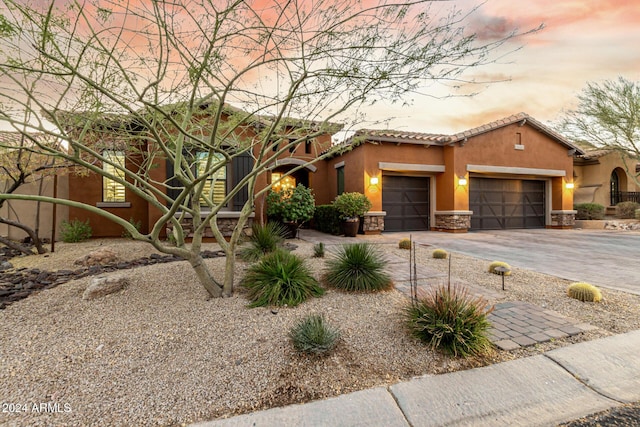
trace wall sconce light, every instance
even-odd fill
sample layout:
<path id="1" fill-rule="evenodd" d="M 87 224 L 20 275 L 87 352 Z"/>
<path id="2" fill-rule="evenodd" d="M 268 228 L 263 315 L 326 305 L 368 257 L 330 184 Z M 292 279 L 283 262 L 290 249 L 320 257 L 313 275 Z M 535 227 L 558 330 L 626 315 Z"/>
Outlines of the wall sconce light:
<path id="1" fill-rule="evenodd" d="M 467 179 L 463 176 L 462 176 L 458 178 L 458 185 L 461 186 L 466 186 L 467 184 Z"/>
<path id="2" fill-rule="evenodd" d="M 378 185 L 379 181 L 379 178 L 375 176 L 371 176 L 373 177 L 370 177 L 370 185 Z"/>
<path id="3" fill-rule="evenodd" d="M 572 182 L 567 182 L 565 185 L 567 189 L 574 189 L 574 183 Z"/>

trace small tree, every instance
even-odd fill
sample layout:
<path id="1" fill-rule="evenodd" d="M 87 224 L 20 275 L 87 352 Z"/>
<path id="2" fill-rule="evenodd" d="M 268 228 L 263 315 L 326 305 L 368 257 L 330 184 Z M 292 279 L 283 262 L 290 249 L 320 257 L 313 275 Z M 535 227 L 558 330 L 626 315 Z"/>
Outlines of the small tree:
<path id="1" fill-rule="evenodd" d="M 600 147 L 614 150 L 620 153 L 628 175 L 633 177 L 636 183 L 640 186 L 640 171 L 630 169 L 625 159 L 629 157 L 640 161 L 640 82 L 634 82 L 619 76 L 617 80 L 607 80 L 601 83 L 589 82 L 578 97 L 578 105 L 575 110 L 568 112 L 562 123 L 562 129 L 566 135 L 577 141 L 585 141 Z"/>
<path id="2" fill-rule="evenodd" d="M 358 107 L 383 99 L 404 103 L 408 95 L 428 81 L 462 82 L 464 70 L 491 62 L 490 52 L 504 44 L 504 39 L 481 44 L 465 28 L 465 16 L 454 10 L 430 11 L 430 1 L 360 3 L 354 0 L 321 0 L 314 2 L 262 2 L 190 0 L 121 2 L 117 0 L 47 1 L 0 0 L 0 77 L 11 88 L 0 92 L 0 120 L 24 133 L 43 132 L 65 143 L 62 147 L 38 146 L 44 153 L 111 180 L 148 203 L 161 214 L 147 233 L 140 233 L 129 221 L 94 205 L 39 196 L 0 194 L 0 198 L 45 201 L 85 209 L 121 225 L 133 239 L 148 242 L 160 251 L 186 258 L 211 296 L 232 295 L 236 245 L 258 198 L 270 188 L 256 188 L 257 179 L 267 168 L 301 144 L 311 143 L 337 130 L 332 121 L 346 121 L 350 127 L 362 120 Z M 199 254 L 205 228 L 209 227 L 227 256 L 223 280 L 216 279 Z M 245 193 L 234 233 L 226 240 L 217 224 L 218 213 Z M 224 187 L 224 170 L 237 161 L 249 165 L 240 179 L 224 193 L 215 190 Z M 169 222 L 172 226 L 175 246 L 163 243 L 161 234 Z M 120 150 L 127 153 L 127 162 L 114 161 L 104 150 Z M 188 216 L 194 220 L 190 243 L 180 220 Z M 168 176 L 159 177 L 153 172 L 162 161 L 172 166 Z M 316 161 L 332 154 L 328 149 Z"/>

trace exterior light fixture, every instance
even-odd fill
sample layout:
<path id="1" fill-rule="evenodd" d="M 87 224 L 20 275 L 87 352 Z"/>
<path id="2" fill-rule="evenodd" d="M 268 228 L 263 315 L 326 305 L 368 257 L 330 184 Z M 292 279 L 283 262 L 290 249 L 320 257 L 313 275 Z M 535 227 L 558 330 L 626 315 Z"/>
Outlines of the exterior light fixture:
<path id="1" fill-rule="evenodd" d="M 378 177 L 374 176 L 373 176 L 371 177 L 370 178 L 370 185 L 378 185 L 379 181 Z"/>
<path id="2" fill-rule="evenodd" d="M 467 179 L 463 176 L 462 176 L 458 178 L 458 185 L 461 186 L 466 186 L 467 184 Z"/>
<path id="3" fill-rule="evenodd" d="M 572 182 L 567 182 L 565 185 L 567 189 L 574 189 L 574 183 Z"/>

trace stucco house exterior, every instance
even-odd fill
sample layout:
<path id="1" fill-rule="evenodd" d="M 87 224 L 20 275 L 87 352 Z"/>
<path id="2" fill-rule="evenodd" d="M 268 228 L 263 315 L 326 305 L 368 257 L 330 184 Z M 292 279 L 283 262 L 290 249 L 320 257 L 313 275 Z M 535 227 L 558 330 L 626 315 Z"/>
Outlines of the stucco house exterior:
<path id="1" fill-rule="evenodd" d="M 334 154 L 307 166 L 309 160 L 315 159 L 330 148 L 332 134 L 339 126 L 280 155 L 257 180 L 256 188 L 260 189 L 279 180 L 281 185 L 303 184 L 313 189 L 317 205 L 328 204 L 341 192 L 363 192 L 371 201 L 374 207 L 364 217 L 363 229 L 366 234 L 390 231 L 433 230 L 451 232 L 488 229 L 541 228 L 571 228 L 574 224 L 574 176 L 577 182 L 586 182 L 582 172 L 574 173 L 574 160 L 585 155 L 585 151 L 524 112 L 452 135 L 385 130 L 360 130 Z M 160 213 L 148 203 L 96 174 L 78 175 L 71 173 L 58 180 L 58 194 L 68 194 L 69 199 L 91 204 L 109 210 L 124 219 L 138 221 L 145 232 L 160 217 Z M 78 208 L 67 208 L 59 218 L 89 220 L 95 237 L 117 237 L 123 233 L 121 227 L 99 216 Z M 225 170 L 223 185 L 215 191 L 225 191 L 232 187 L 252 165 L 252 157 L 248 155 L 234 159 Z M 247 195 L 240 192 L 217 218 L 224 223 L 222 228 L 232 228 Z M 152 178 L 162 183 L 170 174 L 170 163 L 159 161 L 149 173 Z M 133 169 L 139 164 L 134 154 L 119 153 L 126 167 Z M 255 199 L 255 216 L 264 218 L 263 197 Z M 282 174 L 300 168 L 288 178 L 282 179 Z"/>
<path id="2" fill-rule="evenodd" d="M 640 202 L 640 188 L 631 175 L 640 173 L 640 164 L 637 159 L 632 159 L 618 151 L 611 149 L 598 149 L 594 150 L 586 150 L 584 154 L 577 156 L 574 163 L 574 177 L 576 184 L 574 203 L 596 203 L 607 207 L 610 213 L 615 212 L 615 205 L 620 202 L 627 201 Z"/>

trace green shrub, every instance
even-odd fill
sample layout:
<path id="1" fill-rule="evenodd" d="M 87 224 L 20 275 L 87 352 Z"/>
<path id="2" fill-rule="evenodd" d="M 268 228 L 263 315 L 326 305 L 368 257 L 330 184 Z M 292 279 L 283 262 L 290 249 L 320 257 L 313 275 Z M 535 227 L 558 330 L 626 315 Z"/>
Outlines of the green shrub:
<path id="1" fill-rule="evenodd" d="M 640 209 L 636 209 L 635 214 L 635 218 L 636 220 L 640 220 Z"/>
<path id="2" fill-rule="evenodd" d="M 635 219 L 635 211 L 640 208 L 640 203 L 629 201 L 621 202 L 616 205 L 616 217 L 622 219 Z"/>
<path id="3" fill-rule="evenodd" d="M 341 235 L 341 221 L 340 214 L 333 205 L 320 205 L 316 207 L 314 218 L 314 227 L 319 231 L 334 235 Z"/>
<path id="4" fill-rule="evenodd" d="M 363 216 L 372 206 L 372 202 L 363 194 L 358 192 L 346 192 L 337 196 L 333 202 L 333 206 L 338 210 L 342 219 L 346 219 Z"/>
<path id="5" fill-rule="evenodd" d="M 283 249 L 276 249 L 275 251 L 265 255 L 260 261 L 249 268 L 241 283 L 248 291 L 248 296 L 252 300 L 251 307 L 274 305 L 282 305 L 295 306 L 311 297 L 321 296 L 324 292 L 301 258 Z"/>
<path id="6" fill-rule="evenodd" d="M 314 248 L 313 246 L 314 252 L 314 257 L 319 258 L 323 258 L 325 255 L 325 248 L 324 243 L 321 242 L 314 244 Z"/>
<path id="7" fill-rule="evenodd" d="M 67 243 L 72 243 L 84 241 L 89 239 L 92 235 L 92 229 L 88 219 L 84 222 L 78 219 L 74 219 L 70 222 L 66 221 L 62 221 L 61 228 L 61 236 L 63 241 Z"/>
<path id="8" fill-rule="evenodd" d="M 131 218 L 130 217 L 129 222 L 136 230 L 136 231 L 140 232 L 141 228 L 142 228 L 142 221 L 140 220 L 135 220 L 135 218 Z M 123 238 L 127 238 L 131 239 L 132 238 L 132 234 L 126 229 L 124 229 L 122 235 Z"/>
<path id="9" fill-rule="evenodd" d="M 400 249 L 411 249 L 411 245 L 412 243 L 410 239 L 408 238 L 404 238 L 399 241 L 398 245 Z"/>
<path id="10" fill-rule="evenodd" d="M 367 243 L 356 243 L 342 246 L 336 257 L 327 261 L 327 271 L 325 278 L 327 284 L 333 287 L 347 291 L 351 291 L 374 292 L 389 289 L 393 287 L 393 283 L 390 278 L 384 271 L 386 264 L 381 255 L 373 246 Z"/>
<path id="11" fill-rule="evenodd" d="M 487 318 L 493 308 L 487 309 L 487 303 L 484 299 L 471 297 L 466 289 L 462 287 L 454 287 L 449 290 L 446 286 L 433 289 L 414 303 L 410 303 L 405 310 L 405 318 L 409 329 L 411 333 L 434 349 L 439 349 L 452 355 L 465 357 L 485 353 L 492 347 L 487 334 L 491 325 Z"/>
<path id="12" fill-rule="evenodd" d="M 239 253 L 240 257 L 246 261 L 256 261 L 266 254 L 274 251 L 283 244 L 287 231 L 283 225 L 273 222 L 268 222 L 264 224 L 253 223 L 251 235 L 248 240 L 248 246 L 241 249 Z"/>
<path id="13" fill-rule="evenodd" d="M 596 287 L 588 283 L 582 282 L 577 282 L 570 285 L 567 289 L 567 295 L 580 301 L 591 302 L 598 302 L 602 300 L 602 296 L 600 290 Z"/>
<path id="14" fill-rule="evenodd" d="M 503 274 L 506 276 L 510 276 L 511 274 L 511 269 L 510 265 L 504 262 L 499 261 L 495 261 L 490 264 L 490 265 L 488 269 L 489 272 L 494 274 L 501 275 L 503 275 L 502 274 L 494 269 L 497 267 L 505 267 L 508 271 Z"/>
<path id="15" fill-rule="evenodd" d="M 432 257 L 436 259 L 447 259 L 448 255 L 448 253 L 446 250 L 442 249 L 435 249 L 432 254 Z"/>
<path id="16" fill-rule="evenodd" d="M 307 316 L 295 325 L 289 332 L 289 336 L 296 350 L 302 353 L 317 354 L 325 354 L 331 351 L 336 345 L 340 336 L 340 331 L 327 324 L 323 316 L 315 314 Z"/>
<path id="17" fill-rule="evenodd" d="M 268 216 L 283 222 L 291 222 L 301 224 L 313 218 L 315 207 L 315 200 L 311 190 L 299 183 L 295 188 L 289 188 L 278 191 L 270 190 L 266 198 Z"/>
<path id="18" fill-rule="evenodd" d="M 605 215 L 605 208 L 603 205 L 595 203 L 583 203 L 574 205 L 574 210 L 577 210 L 576 217 L 577 220 L 600 220 L 604 219 Z"/>

